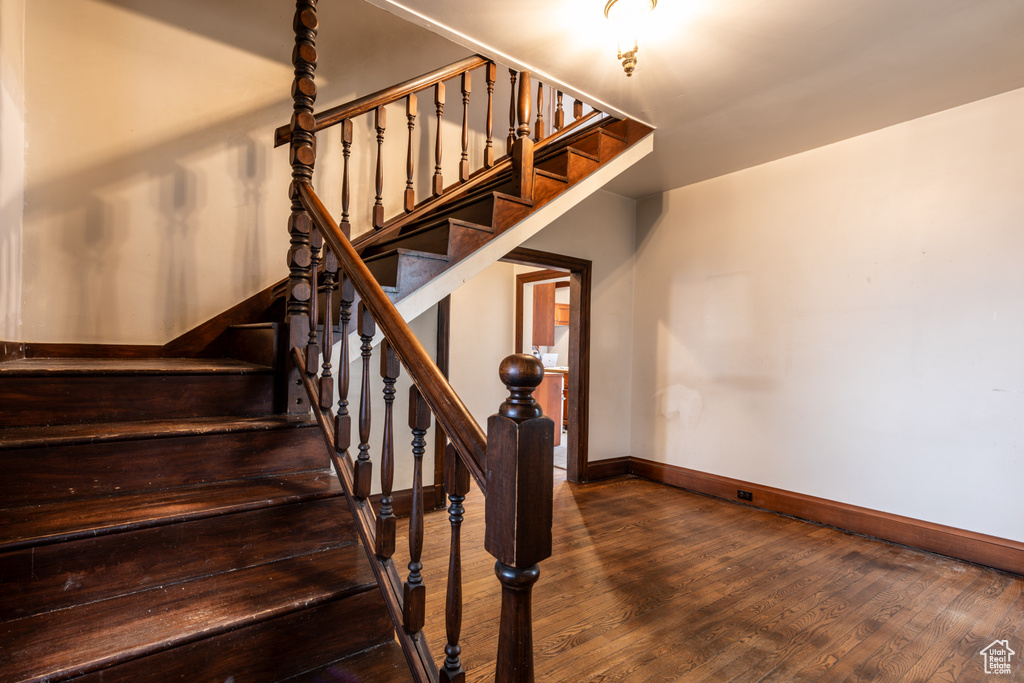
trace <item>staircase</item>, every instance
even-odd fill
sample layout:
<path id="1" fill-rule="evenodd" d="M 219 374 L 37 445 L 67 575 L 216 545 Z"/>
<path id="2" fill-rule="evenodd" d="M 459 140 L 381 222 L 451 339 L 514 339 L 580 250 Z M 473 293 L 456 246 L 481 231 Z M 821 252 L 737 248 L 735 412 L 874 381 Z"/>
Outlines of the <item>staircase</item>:
<path id="1" fill-rule="evenodd" d="M 35 350 L 0 365 L 0 681 L 310 681 L 327 680 L 462 681 L 459 524 L 471 477 L 487 498 L 487 549 L 497 558 L 503 597 L 497 681 L 532 681 L 529 595 L 541 561 L 550 554 L 550 455 L 551 425 L 529 395 L 541 377 L 531 358 L 509 357 L 500 370 L 511 394 L 483 433 L 404 322 L 541 229 L 553 208 L 597 187 L 601 177 L 651 141 L 649 127 L 573 107 L 573 121 L 564 125 L 560 92 L 553 134 L 546 135 L 541 121 L 531 126 L 531 74 L 521 71 L 512 102 L 519 125 L 500 159 L 493 153 L 488 99 L 487 153 L 480 169 L 469 168 L 464 117 L 459 180 L 446 186 L 437 170 L 432 196 L 418 203 L 407 189 L 403 211 L 388 220 L 375 208 L 372 228 L 349 242 L 347 162 L 340 222 L 336 222 L 311 187 L 315 132 L 336 124 L 350 141 L 352 117 L 373 112 L 381 141 L 384 105 L 406 98 L 415 112 L 415 93 L 430 89 L 443 104 L 443 81 L 459 78 L 468 103 L 470 70 L 482 68 L 491 94 L 497 69 L 487 58 L 475 57 L 314 116 L 311 47 L 316 25 L 315 2 L 297 0 L 293 123 L 276 131 L 278 144 L 289 143 L 293 168 L 290 276 L 159 349 L 94 348 L 73 358 L 65 349 Z M 395 529 L 391 483 L 396 441 L 392 433 L 394 384 L 403 366 L 415 383 L 409 399 L 415 470 L 409 538 L 423 545 L 422 438 L 434 418 L 447 436 L 445 484 L 452 527 L 447 646 L 440 668 L 425 644 L 418 550 L 403 581 L 393 560 Z M 385 440 L 378 464 L 368 457 L 370 355 L 378 326 L 385 339 L 380 366 L 385 388 Z M 359 336 L 364 369 L 358 407 L 348 405 L 349 363 L 332 370 L 328 351 L 339 341 L 345 359 L 353 332 Z M 370 508 L 370 478 L 380 472 L 380 508 Z M 378 148 L 377 205 L 382 183 Z"/>
<path id="2" fill-rule="evenodd" d="M 274 373 L 271 368 L 237 360 L 36 358 L 0 363 L 0 465 L 5 473 L 0 482 L 0 582 L 0 681 L 198 681 L 278 681 L 331 668 L 360 676 L 378 666 L 405 667 L 380 595 L 356 535 L 348 504 L 329 465 L 316 424 L 273 413 Z M 357 622 L 359 629 L 339 629 L 336 625 Z M 403 680 L 386 678 L 367 674 L 365 680 Z"/>

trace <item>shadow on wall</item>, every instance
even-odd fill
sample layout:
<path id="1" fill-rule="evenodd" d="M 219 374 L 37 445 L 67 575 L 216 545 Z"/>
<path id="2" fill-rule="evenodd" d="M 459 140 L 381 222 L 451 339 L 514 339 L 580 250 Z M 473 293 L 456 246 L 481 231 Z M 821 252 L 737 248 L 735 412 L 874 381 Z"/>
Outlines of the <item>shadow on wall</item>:
<path id="1" fill-rule="evenodd" d="M 237 214 L 236 244 L 234 261 L 240 268 L 238 275 L 244 291 L 256 291 L 264 282 L 264 275 L 262 246 L 266 227 L 264 223 L 264 187 L 268 173 L 267 149 L 251 137 L 242 137 L 230 143 L 234 150 L 235 168 L 228 168 L 229 176 L 238 180 L 237 192 L 240 209 Z"/>
<path id="2" fill-rule="evenodd" d="M 189 265 L 196 261 L 197 217 L 200 206 L 199 197 L 204 184 L 198 173 L 173 163 L 167 170 L 156 174 L 156 209 L 163 223 L 158 227 L 161 234 L 157 286 L 154 296 L 154 306 L 163 313 L 164 320 L 175 329 L 182 329 L 191 322 L 197 296 L 196 282 L 189 275 Z"/>
<path id="3" fill-rule="evenodd" d="M 181 4 L 148 0 L 66 0 L 66 5 L 52 1 L 33 5 L 25 25 L 36 66 L 36 116 L 28 125 L 30 135 L 25 210 L 26 258 L 34 262 L 35 274 L 25 273 L 25 291 L 35 299 L 23 333 L 38 341 L 163 343 L 286 275 L 288 151 L 272 148 L 273 130 L 291 114 L 292 5 L 262 0 L 244 8 L 233 0 L 185 0 Z M 467 50 L 358 0 L 321 4 L 321 53 L 317 79 L 319 108 L 348 100 L 464 57 Z M 358 140 L 358 174 L 353 177 L 352 202 L 362 214 L 372 205 L 375 143 Z M 404 167 L 407 135 L 404 111 L 394 106 L 388 130 L 388 170 Z M 73 40 L 81 21 L 105 38 L 101 48 L 85 39 L 61 48 L 80 56 L 72 62 L 47 56 L 55 35 Z M 422 199 L 433 168 L 431 137 L 417 139 L 414 149 L 417 198 Z M 390 216 L 400 212 L 405 179 L 396 173 L 397 188 L 386 187 L 385 204 Z M 124 89 L 84 91 L 73 86 L 108 77 L 125 81 Z M 417 131 L 434 132 L 433 103 L 421 99 Z M 452 119 L 445 140 L 457 140 L 462 107 L 454 93 L 449 98 Z M 87 134 L 96 154 L 59 154 Z M 327 195 L 340 192 L 327 173 L 318 179 Z M 336 129 L 325 133 L 323 149 L 340 147 Z M 374 68 L 352 70 L 353 53 Z M 125 64 L 125 71 L 106 74 L 111 63 Z M 444 164 L 459 162 L 449 147 Z M 55 247 L 50 242 L 63 236 L 69 240 Z M 329 163 L 340 167 L 340 153 Z"/>
<path id="4" fill-rule="evenodd" d="M 125 332 L 118 327 L 123 318 L 119 309 L 118 281 L 109 274 L 118 270 L 122 264 L 122 251 L 128 237 L 129 211 L 126 203 L 102 199 L 90 194 L 79 209 L 66 213 L 60 242 L 53 247 L 62 253 L 65 268 L 69 271 L 67 301 L 75 303 L 68 308 L 71 327 L 80 339 L 91 340 L 105 336 L 116 336 Z"/>

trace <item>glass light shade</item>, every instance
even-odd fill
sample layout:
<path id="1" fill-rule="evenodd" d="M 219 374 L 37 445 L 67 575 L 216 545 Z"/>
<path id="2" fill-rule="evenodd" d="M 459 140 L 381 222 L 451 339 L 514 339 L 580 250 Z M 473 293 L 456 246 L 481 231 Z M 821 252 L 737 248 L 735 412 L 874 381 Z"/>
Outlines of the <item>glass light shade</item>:
<path id="1" fill-rule="evenodd" d="M 656 6 L 658 0 L 608 0 L 604 9 L 605 16 L 612 22 L 618 45 L 618 59 L 623 60 L 622 64 L 627 76 L 631 76 L 636 66 L 636 54 L 638 50 L 638 39 L 639 27 L 642 21 Z"/>

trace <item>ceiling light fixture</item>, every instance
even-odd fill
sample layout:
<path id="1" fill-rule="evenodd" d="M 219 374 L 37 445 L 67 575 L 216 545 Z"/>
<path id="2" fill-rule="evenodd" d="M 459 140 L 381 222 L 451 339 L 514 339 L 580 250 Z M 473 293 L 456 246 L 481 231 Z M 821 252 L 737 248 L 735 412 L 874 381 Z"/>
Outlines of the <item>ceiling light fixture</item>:
<path id="1" fill-rule="evenodd" d="M 637 64 L 638 43 L 637 38 L 639 24 L 656 6 L 658 0 L 607 0 L 604 10 L 605 17 L 613 22 L 619 37 L 617 57 L 621 62 L 627 77 L 632 76 Z"/>

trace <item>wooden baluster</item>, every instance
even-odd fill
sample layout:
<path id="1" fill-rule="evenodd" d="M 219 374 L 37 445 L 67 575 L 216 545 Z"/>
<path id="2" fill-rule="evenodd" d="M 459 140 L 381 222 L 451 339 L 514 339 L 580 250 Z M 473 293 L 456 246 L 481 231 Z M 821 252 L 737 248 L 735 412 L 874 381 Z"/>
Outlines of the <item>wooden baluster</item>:
<path id="1" fill-rule="evenodd" d="M 339 398 L 338 411 L 335 418 L 335 449 L 340 453 L 346 453 L 351 445 L 351 417 L 348 410 L 348 396 L 350 380 L 349 348 L 348 344 L 350 316 L 350 310 L 355 298 L 355 293 L 353 284 L 349 277 L 342 272 L 339 288 L 340 314 L 340 362 L 338 388 Z M 346 238 L 350 234 L 346 230 Z"/>
<path id="2" fill-rule="evenodd" d="M 401 365 L 390 343 L 386 339 L 382 342 L 380 370 L 384 385 L 383 394 L 385 404 L 385 411 L 381 457 L 381 488 L 380 511 L 376 519 L 376 556 L 381 559 L 388 559 L 395 553 L 396 519 L 393 513 L 392 494 L 394 470 L 393 423 L 393 404 L 395 396 L 395 383 L 400 373 Z"/>
<path id="3" fill-rule="evenodd" d="M 357 499 L 364 500 L 370 495 L 372 472 L 372 464 L 369 458 L 369 442 L 371 419 L 370 390 L 370 359 L 372 355 L 372 343 L 375 332 L 375 321 L 361 300 L 357 311 L 358 331 L 361 342 L 362 372 L 359 413 L 359 432 L 360 440 L 357 459 L 354 464 L 354 494 Z"/>
<path id="4" fill-rule="evenodd" d="M 544 415 L 531 394 L 543 379 L 543 366 L 537 358 L 523 354 L 516 354 L 503 359 L 498 372 L 511 395 L 488 420 L 487 441 L 487 496 L 485 500 L 485 547 L 497 560 L 495 571 L 502 585 L 500 628 L 495 680 L 499 683 L 530 683 L 534 680 L 532 634 L 531 591 L 540 574 L 538 563 L 551 555 L 552 539 L 553 453 L 554 422 Z"/>
<path id="5" fill-rule="evenodd" d="M 349 164 L 353 135 L 353 125 L 351 120 L 347 119 L 340 124 L 343 149 L 343 156 L 342 211 L 340 226 L 347 236 L 351 236 L 351 231 L 349 211 L 350 205 L 350 183 Z"/>
<path id="6" fill-rule="evenodd" d="M 523 71 L 520 75 L 519 82 L 517 111 L 519 124 L 517 131 L 517 138 L 512 151 L 512 168 L 513 186 L 520 198 L 533 200 L 534 173 L 533 163 L 534 157 L 534 143 L 530 136 L 530 124 L 531 106 L 530 102 L 531 76 L 530 71 Z"/>
<path id="7" fill-rule="evenodd" d="M 333 311 L 333 296 L 336 286 L 335 282 L 339 267 L 335 254 L 328 248 L 325 253 L 324 262 L 324 280 L 322 288 L 325 296 L 323 331 L 323 362 L 321 374 L 319 391 L 320 397 L 320 407 L 325 411 L 329 411 L 333 408 L 334 400 L 334 381 L 331 362 L 334 338 Z"/>
<path id="8" fill-rule="evenodd" d="M 495 161 L 495 154 L 493 144 L 493 96 L 496 79 L 496 66 L 494 62 L 489 62 L 485 67 L 485 78 L 487 86 L 486 140 L 484 152 L 484 167 L 489 168 L 493 166 Z"/>
<path id="9" fill-rule="evenodd" d="M 422 461 L 425 450 L 425 435 L 431 424 L 431 414 L 427 404 L 414 384 L 410 387 L 409 410 L 409 424 L 413 434 L 412 448 L 414 459 L 412 508 L 410 517 L 409 548 L 410 561 L 408 566 L 409 572 L 407 580 L 404 585 L 403 624 L 408 633 L 416 633 L 422 629 L 425 617 L 425 588 L 421 573 L 422 568 L 421 559 L 423 540 L 423 515 Z"/>
<path id="10" fill-rule="evenodd" d="M 445 489 L 449 499 L 449 518 L 451 526 L 451 538 L 446 605 L 446 633 L 448 642 L 445 648 L 446 656 L 443 667 L 439 673 L 442 683 L 464 683 L 465 673 L 460 660 L 461 648 L 459 641 L 461 632 L 462 608 L 461 526 L 465 510 L 463 504 L 470 489 L 470 473 L 453 445 L 449 444 L 445 450 Z"/>
<path id="11" fill-rule="evenodd" d="M 554 127 L 556 131 L 561 130 L 564 126 L 563 96 L 562 91 L 558 90 L 556 98 L 556 106 Z"/>
<path id="12" fill-rule="evenodd" d="M 540 141 L 545 137 L 546 131 L 543 109 L 544 105 L 544 85 L 538 82 L 537 93 L 537 113 L 535 125 L 535 140 Z"/>
<path id="13" fill-rule="evenodd" d="M 309 310 L 310 321 L 308 337 L 306 348 L 306 374 L 312 377 L 316 375 L 320 362 L 320 352 L 318 340 L 319 303 L 317 293 L 319 291 L 317 283 L 319 274 L 320 252 L 323 245 L 323 237 L 315 227 L 310 233 L 310 247 L 311 253 L 309 278 L 312 295 L 309 304 Z"/>
<path id="14" fill-rule="evenodd" d="M 383 229 L 384 222 L 384 208 L 382 202 L 383 180 L 383 144 L 386 125 L 386 109 L 383 105 L 375 109 L 375 128 L 378 148 L 377 152 L 375 186 L 376 191 L 375 202 L 373 209 L 372 224 L 375 230 Z"/>
<path id="15" fill-rule="evenodd" d="M 404 198 L 404 211 L 409 212 L 413 210 L 415 206 L 415 191 L 413 182 L 414 174 L 414 131 L 417 112 L 417 99 L 414 93 L 407 96 L 406 111 L 408 130 L 407 173 L 407 180 Z"/>
<path id="16" fill-rule="evenodd" d="M 573 108 L 573 116 L 575 120 L 582 118 L 583 114 L 583 102 L 578 99 L 574 99 Z"/>
<path id="17" fill-rule="evenodd" d="M 437 121 L 437 125 L 435 151 L 435 170 L 432 181 L 432 192 L 433 196 L 440 196 L 443 192 L 444 187 L 443 178 L 441 167 L 442 157 L 442 130 L 441 126 L 445 99 L 445 87 L 443 82 L 435 84 L 435 102 Z"/>
<path id="18" fill-rule="evenodd" d="M 517 72 L 511 68 L 509 69 L 511 86 L 509 123 L 510 121 L 509 132 L 507 142 L 507 154 L 512 155 L 514 145 L 516 138 L 516 117 L 517 109 L 516 105 L 517 99 L 516 82 L 517 76 Z"/>
<path id="19" fill-rule="evenodd" d="M 459 176 L 460 182 L 465 182 L 469 179 L 470 171 L 468 156 L 469 134 L 469 102 L 471 90 L 471 76 L 470 72 L 463 72 L 461 79 L 461 88 L 463 103 L 462 149 L 459 170 Z"/>
<path id="20" fill-rule="evenodd" d="M 287 260 L 289 271 L 286 310 L 286 320 L 289 332 L 289 347 L 301 348 L 307 343 L 310 329 L 310 297 L 316 294 L 310 287 L 311 252 L 310 247 L 311 220 L 302 205 L 298 190 L 299 184 L 311 182 L 315 158 L 315 120 L 313 111 L 316 95 L 314 79 L 317 60 L 315 41 L 318 26 L 316 0 L 297 0 L 293 24 L 295 32 L 295 47 L 293 51 L 294 78 L 292 86 L 293 114 L 290 124 L 290 142 L 289 159 L 292 169 L 292 181 L 289 187 L 291 210 L 288 222 L 290 245 Z M 300 414 L 308 412 L 305 393 L 299 371 L 289 359 L 287 386 L 287 413 Z"/>

